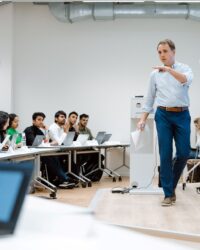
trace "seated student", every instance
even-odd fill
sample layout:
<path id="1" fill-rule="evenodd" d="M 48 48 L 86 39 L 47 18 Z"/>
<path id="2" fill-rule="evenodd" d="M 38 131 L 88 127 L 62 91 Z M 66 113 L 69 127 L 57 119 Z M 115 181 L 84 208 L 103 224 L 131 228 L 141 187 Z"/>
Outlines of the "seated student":
<path id="1" fill-rule="evenodd" d="M 75 111 L 74 113 L 74 111 L 70 113 L 67 120 L 66 119 L 67 116 L 65 112 L 61 110 L 56 112 L 54 118 L 55 118 L 54 123 L 50 125 L 49 130 L 49 136 L 52 142 L 57 144 L 60 145 L 62 144 L 66 136 L 68 131 L 74 131 L 76 132 L 75 139 L 75 141 L 78 135 L 78 134 L 76 126 L 76 123 L 78 115 Z"/>
<path id="2" fill-rule="evenodd" d="M 52 143 L 60 145 L 62 144 L 66 136 L 68 131 L 74 131 L 73 128 L 72 124 L 74 119 L 72 116 L 70 116 L 71 120 L 70 119 L 66 120 L 67 115 L 66 114 L 64 111 L 61 110 L 56 112 L 54 118 L 55 118 L 54 123 L 50 125 L 49 130 L 49 136 L 52 142 Z M 59 158 L 61 163 L 64 167 L 65 171 L 68 171 L 68 156 L 60 156 Z M 79 175 L 80 169 L 76 166 L 74 162 L 72 160 L 72 172 L 73 172 L 77 175 Z"/>
<path id="3" fill-rule="evenodd" d="M 98 168 L 98 164 L 99 158 L 98 154 L 90 153 L 92 154 L 79 155 L 78 158 L 78 162 L 80 165 L 84 165 L 82 172 L 85 175 L 94 170 Z M 85 114 L 83 114 L 79 116 L 78 131 L 81 134 L 89 134 L 89 140 L 92 140 L 94 137 L 92 135 L 91 131 L 87 126 L 89 118 L 89 115 Z M 103 172 L 100 170 L 98 170 L 93 173 L 86 176 L 92 181 L 98 181 L 101 179 Z M 104 157 L 101 153 L 101 167 L 104 168 L 103 162 L 104 158 Z"/>
<path id="4" fill-rule="evenodd" d="M 10 114 L 9 115 L 9 125 L 7 129 L 6 133 L 11 136 L 10 139 L 11 141 L 13 136 L 13 135 L 17 134 L 18 135 L 16 139 L 15 144 L 18 146 L 16 147 L 21 147 L 22 145 L 22 137 L 20 133 L 16 130 L 18 128 L 19 124 L 19 118 L 16 114 L 12 113 Z"/>
<path id="5" fill-rule="evenodd" d="M 6 135 L 6 130 L 9 124 L 9 116 L 7 112 L 1 111 L 0 112 L 0 142 L 1 144 L 4 140 Z M 2 150 L 4 151 L 8 150 L 9 146 L 8 148 L 8 145 L 5 145 Z"/>
<path id="6" fill-rule="evenodd" d="M 66 136 L 70 126 L 69 125 L 66 121 L 66 113 L 64 111 L 60 110 L 56 112 L 54 118 L 54 123 L 50 125 L 49 130 L 49 136 L 52 143 L 60 145 L 62 144 Z"/>
<path id="7" fill-rule="evenodd" d="M 42 164 L 46 165 L 48 171 L 49 181 L 53 183 L 53 184 L 62 188 L 71 188 L 75 186 L 74 183 L 70 183 L 70 179 L 66 174 L 63 169 L 58 158 L 59 157 L 52 156 L 49 156 L 45 157 L 41 157 L 41 160 Z M 24 131 L 26 135 L 26 142 L 28 146 L 32 145 L 36 135 L 44 135 L 44 132 L 42 131 L 45 126 L 44 124 L 45 114 L 41 112 L 37 112 L 32 115 L 33 126 L 27 127 Z"/>
<path id="8" fill-rule="evenodd" d="M 78 136 L 79 132 L 78 134 L 78 126 L 76 125 L 78 116 L 78 113 L 74 111 L 73 111 L 69 113 L 67 123 L 68 121 L 69 127 L 69 131 L 74 131 L 75 133 L 74 140 L 76 140 Z"/>
<path id="9" fill-rule="evenodd" d="M 82 134 L 89 134 L 89 138 L 87 139 L 92 140 L 94 138 L 92 134 L 90 129 L 87 126 L 89 118 L 89 115 L 85 114 L 81 114 L 79 117 L 78 130 L 79 133 Z"/>

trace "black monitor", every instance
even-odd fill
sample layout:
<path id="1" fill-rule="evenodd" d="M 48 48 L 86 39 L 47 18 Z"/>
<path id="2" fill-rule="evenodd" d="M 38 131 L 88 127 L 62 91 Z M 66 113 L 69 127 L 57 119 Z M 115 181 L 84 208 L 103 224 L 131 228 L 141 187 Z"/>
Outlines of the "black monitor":
<path id="1" fill-rule="evenodd" d="M 10 163 L 0 162 L 0 235 L 5 235 L 13 233 L 19 216 L 20 212 L 30 180 L 32 176 L 34 165 L 33 160 L 28 162 L 20 163 Z"/>

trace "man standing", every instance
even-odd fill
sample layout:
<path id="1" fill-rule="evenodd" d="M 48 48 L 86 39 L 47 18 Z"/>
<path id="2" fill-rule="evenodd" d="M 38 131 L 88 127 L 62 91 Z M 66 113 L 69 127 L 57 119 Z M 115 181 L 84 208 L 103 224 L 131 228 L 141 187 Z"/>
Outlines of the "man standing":
<path id="1" fill-rule="evenodd" d="M 166 39 L 158 43 L 157 50 L 160 60 L 164 64 L 161 66 L 156 66 L 150 77 L 150 83 L 146 101 L 142 111 L 144 111 L 138 124 L 139 129 L 143 130 L 145 126 L 146 120 L 153 107 L 154 101 L 156 102 L 157 109 L 155 115 L 155 119 L 158 137 L 160 160 L 160 172 L 161 182 L 165 196 L 161 206 L 169 206 L 176 201 L 175 189 L 188 158 L 190 150 L 190 120 L 191 120 L 188 108 L 189 106 L 189 101 L 188 90 L 193 78 L 192 72 L 189 66 L 175 61 L 175 45 L 170 39 Z M 176 149 L 176 159 L 172 163 L 173 151 L 173 140 L 174 138 Z"/>

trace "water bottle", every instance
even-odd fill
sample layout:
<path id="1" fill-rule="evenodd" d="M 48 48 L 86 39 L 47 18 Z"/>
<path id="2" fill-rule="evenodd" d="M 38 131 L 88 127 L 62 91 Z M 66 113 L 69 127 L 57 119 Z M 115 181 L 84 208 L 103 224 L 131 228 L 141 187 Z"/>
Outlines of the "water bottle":
<path id="1" fill-rule="evenodd" d="M 26 137 L 25 133 L 22 133 L 22 146 L 26 146 Z"/>

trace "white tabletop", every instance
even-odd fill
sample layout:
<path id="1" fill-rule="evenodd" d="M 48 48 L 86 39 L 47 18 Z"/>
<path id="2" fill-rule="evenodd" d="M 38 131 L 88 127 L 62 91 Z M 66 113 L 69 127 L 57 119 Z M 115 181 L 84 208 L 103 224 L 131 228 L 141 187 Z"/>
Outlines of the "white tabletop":
<path id="1" fill-rule="evenodd" d="M 21 216 L 14 235 L 12 236 L 0 238 L 0 249 L 5 250 L 33 250 L 37 249 L 54 250 L 58 249 L 61 250 L 75 249 L 88 250 L 92 249 L 96 250 L 110 249 L 121 250 L 125 247 L 129 249 L 144 249 L 153 250 L 157 249 L 168 250 L 186 250 L 191 248 L 173 244 L 164 239 L 160 239 L 156 237 L 147 236 L 136 232 L 131 232 L 127 230 L 103 224 L 95 220 L 89 210 L 74 206 L 64 204 L 49 200 L 29 196 L 26 200 L 22 211 Z"/>
<path id="2" fill-rule="evenodd" d="M 34 156 L 34 155 L 43 153 L 47 152 L 51 152 L 58 151 L 58 149 L 52 148 L 30 148 L 24 147 L 26 148 L 20 148 L 16 150 L 12 151 L 8 151 L 2 152 L 0 154 L 0 160 L 10 159 L 23 157 L 30 156 Z"/>

